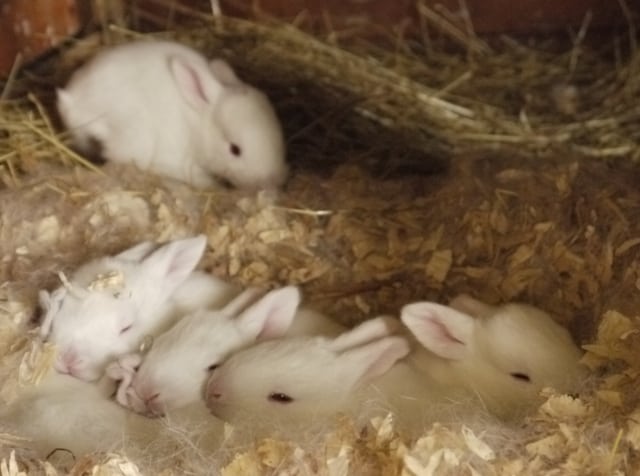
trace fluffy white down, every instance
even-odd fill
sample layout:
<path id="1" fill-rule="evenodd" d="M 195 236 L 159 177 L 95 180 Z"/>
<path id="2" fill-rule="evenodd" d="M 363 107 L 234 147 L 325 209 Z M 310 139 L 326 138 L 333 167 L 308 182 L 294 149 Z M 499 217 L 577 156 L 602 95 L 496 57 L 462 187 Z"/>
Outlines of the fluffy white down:
<path id="1" fill-rule="evenodd" d="M 220 60 L 211 63 L 195 50 L 175 42 L 144 40 L 120 45 L 103 51 L 74 73 L 66 87 L 58 91 L 58 111 L 78 147 L 87 152 L 97 142 L 105 159 L 122 163 L 131 163 L 144 170 L 150 170 L 201 187 L 211 186 L 215 181 L 213 176 L 225 178 L 237 186 L 251 188 L 280 186 L 287 176 L 284 140 L 278 118 L 266 96 L 238 79 L 230 66 Z"/>
<path id="2" fill-rule="evenodd" d="M 286 338 L 260 343 L 236 353 L 214 371 L 206 389 L 207 404 L 214 415 L 233 422 L 249 420 L 302 426 L 314 418 L 325 418 L 337 412 L 351 412 L 360 416 L 373 413 L 382 414 L 391 409 L 408 429 L 420 430 L 437 415 L 440 422 L 447 413 L 454 414 L 489 411 L 503 417 L 514 417 L 533 405 L 540 390 L 548 384 L 569 391 L 585 371 L 577 364 L 581 354 L 568 333 L 545 313 L 529 306 L 510 305 L 494 308 L 483 316 L 475 317 L 436 303 L 418 303 L 403 308 L 403 319 L 420 342 L 434 347 L 430 350 L 416 343 L 410 357 L 399 361 L 384 375 L 372 376 L 370 369 L 387 350 L 381 346 L 375 347 L 365 339 L 348 349 L 335 349 L 335 341 L 323 338 Z M 344 341 L 361 331 L 362 325 L 338 338 Z M 411 313 L 419 325 L 405 317 Z M 422 325 L 425 317 L 431 321 L 426 325 Z M 431 322 L 435 315 L 438 323 Z"/>
<path id="3" fill-rule="evenodd" d="M 162 332 L 184 313 L 202 307 L 222 305 L 237 292 L 237 288 L 215 277 L 193 271 L 203 252 L 206 241 L 203 236 L 168 242 L 148 255 L 136 256 L 134 247 L 114 257 L 105 257 L 90 262 L 80 267 L 71 277 L 71 291 L 63 289 L 62 301 L 44 318 L 50 320 L 51 326 L 43 331 L 48 340 L 56 344 L 58 348 L 57 369 L 85 380 L 95 380 L 101 377 L 106 364 L 113 359 L 137 349 L 144 337 Z M 121 285 L 100 289 L 88 289 L 97 278 L 114 272 L 121 276 Z"/>
<path id="4" fill-rule="evenodd" d="M 288 335 L 336 335 L 343 331 L 344 327 L 316 311 L 298 307 L 300 297 L 298 289 L 292 286 L 269 292 L 246 309 L 201 310 L 185 316 L 169 330 L 155 339 L 153 346 L 146 355 L 132 379 L 129 404 L 135 409 L 143 413 L 162 414 L 169 410 L 177 409 L 203 399 L 203 388 L 211 369 L 220 364 L 235 351 L 253 343 L 258 339 L 277 337 L 284 333 Z M 234 300 L 226 307 L 238 307 L 233 305 Z M 243 299 L 241 294 L 237 299 Z"/>

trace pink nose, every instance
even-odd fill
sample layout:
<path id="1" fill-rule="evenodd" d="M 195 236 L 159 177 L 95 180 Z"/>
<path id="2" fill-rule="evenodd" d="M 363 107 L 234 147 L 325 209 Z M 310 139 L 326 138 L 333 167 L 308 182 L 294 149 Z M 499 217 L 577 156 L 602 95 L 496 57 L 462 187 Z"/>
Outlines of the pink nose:
<path id="1" fill-rule="evenodd" d="M 215 379 L 211 379 L 208 384 L 206 390 L 206 398 L 218 400 L 222 398 L 222 389 L 220 383 Z"/>
<path id="2" fill-rule="evenodd" d="M 57 358 L 55 362 L 54 367 L 59 373 L 66 374 L 77 377 L 78 371 L 80 369 L 77 368 L 80 363 L 80 360 L 74 350 L 67 350 L 60 354 Z"/>
<path id="3" fill-rule="evenodd" d="M 144 406 L 149 414 L 157 416 L 161 416 L 165 413 L 161 402 L 159 398 L 160 393 L 153 393 L 152 395 L 148 395 L 144 394 L 141 397 L 144 402 Z"/>

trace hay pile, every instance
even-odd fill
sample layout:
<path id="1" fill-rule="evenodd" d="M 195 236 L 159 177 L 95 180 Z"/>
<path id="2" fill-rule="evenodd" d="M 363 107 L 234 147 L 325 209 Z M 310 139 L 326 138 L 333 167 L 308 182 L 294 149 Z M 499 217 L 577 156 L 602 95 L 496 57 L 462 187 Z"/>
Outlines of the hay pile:
<path id="1" fill-rule="evenodd" d="M 579 41 L 566 52 L 546 53 L 505 39 L 493 46 L 466 34 L 463 54 L 403 42 L 393 53 L 356 43 L 349 52 L 331 41 L 315 39 L 290 26 L 227 20 L 205 28 L 168 34 L 203 50 L 222 52 L 246 79 L 264 88 L 272 98 L 287 130 L 294 173 L 285 190 L 277 195 L 245 193 L 221 189 L 202 192 L 119 165 L 89 170 L 66 146 L 49 119 L 52 85 L 61 84 L 76 64 L 100 47 L 101 36 L 83 40 L 49 64 L 8 86 L 11 98 L 0 102 L 0 300 L 0 397 L 4 403 L 18 397 L 17 389 L 38 379 L 51 354 L 30 335 L 37 288 L 57 286 L 56 275 L 91 257 L 121 249 L 141 239 L 164 240 L 203 231 L 210 242 L 202 267 L 238 283 L 298 283 L 312 302 L 348 324 L 378 313 L 397 311 L 402 304 L 419 299 L 446 300 L 463 291 L 490 302 L 525 300 L 555 314 L 585 347 L 594 376 L 575 397 L 546 393 L 538 410 L 524 421 L 509 425 L 491 421 L 436 423 L 415 443 L 394 432 L 391 420 L 374 421 L 366 433 L 357 432 L 347 420 L 333 424 L 309 446 L 277 437 L 234 449 L 235 456 L 216 462 L 224 475 L 269 474 L 629 474 L 638 470 L 640 396 L 635 384 L 640 368 L 640 323 L 637 315 L 640 281 L 640 175 L 634 163 L 638 157 L 640 101 L 639 50 L 622 51 L 620 61 Z M 184 474 L 204 471 L 203 457 L 184 446 L 160 462 L 138 461 L 139 469 L 119 453 L 76 456 L 72 461 L 44 463 L 26 450 L 26 443 L 0 429 L 0 474 L 78 474 Z M 124 41 L 137 34 L 113 28 L 109 41 Z"/>

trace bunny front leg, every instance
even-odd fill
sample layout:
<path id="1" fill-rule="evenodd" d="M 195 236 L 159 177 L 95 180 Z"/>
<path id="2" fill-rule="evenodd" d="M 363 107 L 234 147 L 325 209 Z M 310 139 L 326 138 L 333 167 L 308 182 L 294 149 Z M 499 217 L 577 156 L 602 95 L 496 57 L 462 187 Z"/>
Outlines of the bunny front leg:
<path id="1" fill-rule="evenodd" d="M 134 404 L 130 401 L 130 397 L 136 392 L 132 392 L 131 385 L 133 378 L 142 360 L 141 354 L 129 354 L 119 358 L 116 362 L 111 363 L 106 370 L 106 376 L 115 381 L 119 381 L 118 388 L 116 392 L 116 401 L 121 405 L 127 408 L 133 408 Z"/>

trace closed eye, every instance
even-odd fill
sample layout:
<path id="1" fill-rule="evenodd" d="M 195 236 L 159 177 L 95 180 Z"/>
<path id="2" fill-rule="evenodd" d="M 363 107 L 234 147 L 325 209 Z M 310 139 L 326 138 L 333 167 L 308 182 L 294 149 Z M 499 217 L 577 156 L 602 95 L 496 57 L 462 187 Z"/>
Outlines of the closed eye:
<path id="1" fill-rule="evenodd" d="M 527 374 L 519 372 L 515 372 L 510 374 L 513 378 L 526 382 L 530 382 L 532 380 L 531 379 Z"/>
<path id="2" fill-rule="evenodd" d="M 207 369 L 207 371 L 213 371 L 219 367 L 219 364 L 214 364 L 210 365 Z"/>
<path id="3" fill-rule="evenodd" d="M 132 328 L 132 324 L 129 325 L 121 329 L 120 333 L 121 335 L 125 333 L 131 329 Z"/>
<path id="4" fill-rule="evenodd" d="M 284 404 L 290 403 L 294 401 L 294 399 L 285 393 L 275 392 L 270 394 L 269 395 L 268 399 L 273 402 Z"/>

